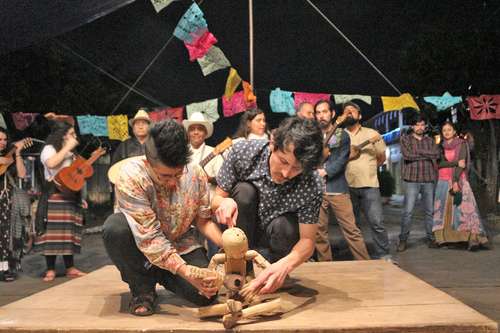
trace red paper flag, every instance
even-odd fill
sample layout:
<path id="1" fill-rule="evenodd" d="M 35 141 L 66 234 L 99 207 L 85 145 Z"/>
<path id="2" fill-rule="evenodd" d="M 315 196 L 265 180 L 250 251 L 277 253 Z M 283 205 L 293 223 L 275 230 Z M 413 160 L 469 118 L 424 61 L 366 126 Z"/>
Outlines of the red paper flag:
<path id="1" fill-rule="evenodd" d="M 467 99 L 470 111 L 470 115 L 471 119 L 476 120 L 500 119 L 500 95 L 481 95 L 478 97 L 468 97 Z"/>
<path id="2" fill-rule="evenodd" d="M 30 113 L 18 112 L 16 113 L 12 113 L 12 117 L 14 124 L 17 129 L 21 131 L 27 128 L 34 120 L 38 114 L 39 113 Z"/>
<path id="3" fill-rule="evenodd" d="M 191 43 L 183 42 L 188 50 L 190 59 L 192 62 L 199 58 L 202 58 L 208 51 L 217 41 L 214 35 L 207 30 L 198 38 L 194 39 Z"/>
<path id="4" fill-rule="evenodd" d="M 243 90 L 238 92 L 234 93 L 230 99 L 228 99 L 224 96 L 222 97 L 223 103 L 223 113 L 225 117 L 229 117 L 234 115 L 245 111 L 248 109 L 257 107 L 257 104 L 255 102 L 251 103 L 246 103 Z"/>

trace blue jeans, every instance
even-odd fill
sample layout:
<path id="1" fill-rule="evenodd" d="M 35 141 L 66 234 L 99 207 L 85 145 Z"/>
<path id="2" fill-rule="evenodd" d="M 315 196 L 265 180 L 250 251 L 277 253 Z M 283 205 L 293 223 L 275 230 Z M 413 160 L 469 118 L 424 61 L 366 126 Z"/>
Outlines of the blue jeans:
<path id="1" fill-rule="evenodd" d="M 357 221 L 359 221 L 359 213 L 361 208 L 370 226 L 372 237 L 375 247 L 376 254 L 371 258 L 378 259 L 389 255 L 389 244 L 388 235 L 384 225 L 382 205 L 379 188 L 370 187 L 356 188 L 351 187 L 350 190 L 351 199 L 353 204 L 353 208 Z"/>
<path id="2" fill-rule="evenodd" d="M 434 238 L 432 231 L 433 221 L 433 215 L 434 193 L 435 184 L 431 182 L 405 182 L 406 186 L 404 202 L 404 209 L 401 222 L 401 232 L 399 236 L 400 240 L 406 241 L 408 239 L 412 223 L 412 215 L 419 193 L 422 195 L 422 201 L 424 208 L 424 223 L 426 234 L 428 240 L 433 240 Z"/>

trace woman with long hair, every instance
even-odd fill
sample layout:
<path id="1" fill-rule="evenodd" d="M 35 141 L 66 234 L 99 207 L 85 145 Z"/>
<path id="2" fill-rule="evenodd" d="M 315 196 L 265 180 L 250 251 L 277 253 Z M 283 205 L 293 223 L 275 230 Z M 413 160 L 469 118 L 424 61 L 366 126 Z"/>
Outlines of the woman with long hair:
<path id="1" fill-rule="evenodd" d="M 14 188 L 16 185 L 15 177 L 22 178 L 26 177 L 26 169 L 21 155 L 24 145 L 22 141 L 17 142 L 10 148 L 8 144 L 8 134 L 5 128 L 0 127 L 0 165 L 3 169 L 8 168 L 0 176 L 0 281 L 13 281 L 15 278 L 13 271 L 16 267 L 10 267 L 8 262 L 13 260 L 11 249 L 12 249 L 11 220 L 11 211 Z"/>
<path id="2" fill-rule="evenodd" d="M 264 112 L 260 109 L 249 109 L 241 116 L 238 128 L 233 138 L 236 139 L 242 138 L 245 139 L 262 139 L 267 140 L 269 139 L 266 121 Z"/>
<path id="3" fill-rule="evenodd" d="M 71 165 L 75 157 L 73 150 L 79 143 L 73 126 L 63 121 L 56 121 L 53 126 L 40 156 L 41 161 L 44 167 L 44 175 L 47 183 L 45 197 L 40 199 L 39 208 L 43 213 L 37 213 L 37 220 L 41 214 L 44 221 L 42 230 L 37 230 L 38 235 L 35 246 L 45 255 L 47 267 L 43 280 L 48 283 L 56 278 L 55 264 L 57 255 L 62 255 L 66 269 L 66 276 L 73 278 L 85 275 L 86 274 L 74 267 L 73 253 L 80 253 L 81 247 L 81 234 L 83 223 L 82 209 L 86 206 L 80 194 L 61 190 L 56 186 L 54 179 L 58 172 L 63 168 Z"/>
<path id="4" fill-rule="evenodd" d="M 470 163 L 470 156 L 468 147 L 466 141 L 458 136 L 454 124 L 450 122 L 445 122 L 441 127 L 442 140 L 441 144 L 442 154 L 438 165 L 439 169 L 439 174 L 435 194 L 433 222 L 433 233 L 438 244 L 463 242 L 468 242 L 468 250 L 474 250 L 482 245 L 486 245 L 488 241 L 479 213 L 474 195 L 467 178 L 467 173 Z"/>

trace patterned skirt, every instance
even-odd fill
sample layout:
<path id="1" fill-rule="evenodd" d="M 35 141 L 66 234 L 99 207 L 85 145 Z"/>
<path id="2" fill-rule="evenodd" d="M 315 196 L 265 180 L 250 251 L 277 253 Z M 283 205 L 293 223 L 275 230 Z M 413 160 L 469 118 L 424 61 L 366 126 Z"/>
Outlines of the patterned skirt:
<path id="1" fill-rule="evenodd" d="M 78 196 L 70 196 L 60 193 L 54 193 L 49 197 L 48 204 L 48 217 L 45 233 L 37 237 L 35 244 L 36 250 L 41 252 L 45 255 L 71 255 L 75 253 L 80 253 L 81 247 L 81 238 L 83 222 L 82 210 Z"/>
<path id="2" fill-rule="evenodd" d="M 0 196 L 0 271 L 3 271 L 3 265 L 11 256 L 10 241 L 11 237 L 10 230 L 11 229 L 10 218 L 11 203 L 10 201 L 11 191 L 7 189 L 8 190 L 1 191 Z"/>
<path id="3" fill-rule="evenodd" d="M 433 231 L 436 241 L 441 244 L 444 243 L 467 242 L 471 245 L 487 244 L 488 240 L 479 213 L 475 198 L 469 183 L 465 178 L 460 178 L 459 183 L 462 194 L 462 201 L 459 205 L 455 205 L 453 196 L 449 192 L 451 186 L 451 182 L 444 180 L 439 180 L 436 187 L 434 204 L 433 227 Z"/>

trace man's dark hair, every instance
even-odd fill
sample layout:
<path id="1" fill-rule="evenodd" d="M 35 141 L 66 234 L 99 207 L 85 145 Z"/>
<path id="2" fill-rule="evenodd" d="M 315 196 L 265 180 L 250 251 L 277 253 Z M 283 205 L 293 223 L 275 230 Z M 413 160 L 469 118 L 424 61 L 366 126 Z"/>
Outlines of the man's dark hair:
<path id="1" fill-rule="evenodd" d="M 334 104 L 329 100 L 323 99 L 321 99 L 317 101 L 314 106 L 314 111 L 316 111 L 316 109 L 320 104 L 327 103 L 329 107 L 330 111 L 332 111 L 333 113 L 334 108 Z"/>
<path id="2" fill-rule="evenodd" d="M 418 114 L 412 117 L 411 121 L 411 125 L 413 126 L 422 121 L 426 124 L 428 123 L 428 118 L 422 113 L 418 113 Z"/>
<path id="3" fill-rule="evenodd" d="M 74 126 L 64 121 L 51 121 L 50 124 L 51 131 L 45 141 L 47 145 L 52 145 L 56 151 L 60 151 L 62 149 L 64 141 L 64 137 L 69 131 Z"/>
<path id="4" fill-rule="evenodd" d="M 345 102 L 342 106 L 342 110 L 345 110 L 346 107 L 351 106 L 358 110 L 359 113 L 361 113 L 361 109 L 359 105 L 351 101 L 347 101 L 349 102 Z"/>
<path id="5" fill-rule="evenodd" d="M 190 162 L 191 152 L 189 146 L 187 132 L 186 134 L 185 128 L 173 120 L 169 119 L 160 122 L 154 123 L 149 130 L 149 135 L 145 145 L 145 153 L 148 161 L 153 164 L 161 163 L 168 167 L 174 167 L 185 166 Z"/>
<path id="6" fill-rule="evenodd" d="M 320 164 L 322 156 L 322 146 L 323 142 L 322 133 L 318 125 L 314 120 L 302 119 L 298 117 L 289 117 L 282 121 L 277 129 L 273 133 L 273 140 L 275 148 L 284 152 L 286 147 L 292 143 L 294 147 L 293 153 L 295 157 L 301 164 L 303 169 L 303 173 L 307 174 L 311 172 Z"/>

